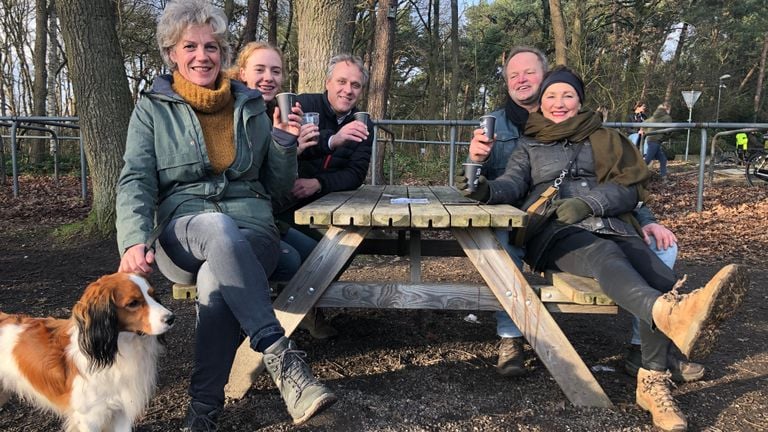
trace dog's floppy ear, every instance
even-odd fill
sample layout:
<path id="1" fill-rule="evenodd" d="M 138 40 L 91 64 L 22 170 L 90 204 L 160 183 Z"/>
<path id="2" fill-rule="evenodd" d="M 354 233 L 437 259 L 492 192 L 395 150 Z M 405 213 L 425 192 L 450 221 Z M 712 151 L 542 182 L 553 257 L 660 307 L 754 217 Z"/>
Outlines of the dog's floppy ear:
<path id="1" fill-rule="evenodd" d="M 114 363 L 118 348 L 118 318 L 112 295 L 113 289 L 118 281 L 113 275 L 103 277 L 89 285 L 82 296 L 73 309 L 73 315 L 77 323 L 79 331 L 79 346 L 89 359 L 89 367 L 93 370 L 108 367 Z"/>

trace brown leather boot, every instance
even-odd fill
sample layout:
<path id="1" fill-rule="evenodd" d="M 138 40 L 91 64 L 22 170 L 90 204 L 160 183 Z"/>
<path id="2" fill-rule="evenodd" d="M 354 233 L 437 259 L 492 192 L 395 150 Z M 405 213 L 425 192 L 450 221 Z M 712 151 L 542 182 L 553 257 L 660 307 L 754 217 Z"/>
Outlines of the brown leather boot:
<path id="1" fill-rule="evenodd" d="M 731 264 L 720 270 L 704 287 L 687 294 L 678 294 L 676 288 L 658 298 L 652 308 L 653 321 L 659 330 L 669 337 L 686 357 L 699 357 L 707 355 L 713 347 L 716 337 L 716 329 L 721 322 L 731 316 L 740 304 L 749 285 L 749 279 L 745 267 Z"/>
<path id="2" fill-rule="evenodd" d="M 687 430 L 687 419 L 678 407 L 671 394 L 669 387 L 671 383 L 669 372 L 652 371 L 643 368 L 639 368 L 637 378 L 636 402 L 643 409 L 651 413 L 654 425 L 664 431 L 683 431 Z"/>
<path id="3" fill-rule="evenodd" d="M 496 369 L 499 374 L 506 377 L 518 377 L 526 375 L 528 371 L 525 367 L 525 359 L 524 342 L 523 337 L 516 337 L 514 338 L 502 338 L 499 344 L 499 349 L 498 360 Z"/>
<path id="4" fill-rule="evenodd" d="M 300 328 L 308 331 L 313 338 L 321 340 L 331 338 L 338 335 L 338 330 L 332 326 L 325 317 L 325 316 L 321 309 L 314 308 L 306 314 L 304 319 L 300 322 L 299 327 Z"/>

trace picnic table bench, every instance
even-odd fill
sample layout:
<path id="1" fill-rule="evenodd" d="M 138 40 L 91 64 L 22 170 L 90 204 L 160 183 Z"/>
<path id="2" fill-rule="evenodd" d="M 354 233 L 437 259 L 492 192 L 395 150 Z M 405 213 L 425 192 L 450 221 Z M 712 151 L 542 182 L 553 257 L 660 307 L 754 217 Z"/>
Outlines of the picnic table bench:
<path id="1" fill-rule="evenodd" d="M 511 229 L 525 226 L 526 213 L 510 205 L 484 205 L 464 197 L 450 186 L 362 186 L 359 190 L 331 193 L 296 211 L 295 223 L 325 228 L 324 236 L 297 273 L 278 295 L 273 303 L 276 315 L 289 336 L 307 314 L 313 307 L 436 309 L 479 311 L 506 310 L 570 401 L 577 406 L 612 407 L 611 402 L 549 312 L 578 313 L 617 313 L 617 307 L 599 288 L 594 280 L 564 273 L 547 273 L 550 284 L 531 286 L 498 241 L 493 229 Z M 361 281 L 338 281 L 339 276 L 356 253 L 369 253 L 387 255 L 406 255 L 410 257 L 410 280 L 401 282 Z M 463 256 L 467 256 L 484 280 L 485 284 L 422 282 L 421 277 L 421 257 L 426 256 Z M 260 357 L 245 340 L 238 351 L 226 391 L 229 397 L 241 398 L 250 387 L 254 374 L 261 371 Z M 174 286 L 174 298 L 194 298 L 194 286 Z M 433 231 L 450 232 L 452 240 L 422 238 L 422 234 Z M 371 235 L 380 229 L 397 232 L 397 238 Z"/>

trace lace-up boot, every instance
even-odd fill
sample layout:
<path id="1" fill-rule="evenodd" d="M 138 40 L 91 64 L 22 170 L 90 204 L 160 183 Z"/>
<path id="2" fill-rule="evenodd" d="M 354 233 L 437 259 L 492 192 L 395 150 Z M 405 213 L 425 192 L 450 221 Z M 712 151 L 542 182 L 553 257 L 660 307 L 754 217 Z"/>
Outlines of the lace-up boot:
<path id="1" fill-rule="evenodd" d="M 518 377 L 527 374 L 524 364 L 525 357 L 523 337 L 516 337 L 514 338 L 502 338 L 499 344 L 499 349 L 498 360 L 496 369 L 499 374 L 506 377 Z"/>
<path id="2" fill-rule="evenodd" d="M 654 425 L 664 431 L 683 431 L 687 430 L 687 421 L 681 410 L 678 407 L 671 394 L 670 389 L 671 382 L 669 372 L 659 372 L 640 368 L 638 371 L 637 379 L 636 402 L 643 409 L 651 413 Z"/>
<path id="3" fill-rule="evenodd" d="M 192 401 L 189 405 L 187 413 L 181 431 L 186 432 L 214 432 L 218 430 L 218 418 L 221 411 L 221 407 L 206 404 Z"/>
<path id="4" fill-rule="evenodd" d="M 745 266 L 729 265 L 719 271 L 704 287 L 687 294 L 678 294 L 677 288 L 684 280 L 671 291 L 660 296 L 653 305 L 652 316 L 655 324 L 680 350 L 687 358 L 703 356 L 709 353 L 716 339 L 716 329 L 720 322 L 732 315 L 742 300 L 750 283 Z"/>
<path id="5" fill-rule="evenodd" d="M 279 390 L 295 425 L 303 423 L 316 414 L 333 404 L 337 399 L 333 393 L 313 376 L 310 368 L 305 361 L 306 353 L 298 350 L 293 342 L 285 337 L 283 337 L 265 350 L 263 359 L 269 374 Z"/>
<path id="6" fill-rule="evenodd" d="M 691 362 L 677 356 L 670 350 L 667 356 L 667 366 L 671 374 L 672 381 L 679 383 L 698 381 L 705 375 L 705 368 L 702 364 Z M 636 377 L 639 369 L 642 365 L 642 356 L 641 349 L 639 345 L 630 344 L 627 351 L 624 366 L 626 373 L 631 376 Z"/>

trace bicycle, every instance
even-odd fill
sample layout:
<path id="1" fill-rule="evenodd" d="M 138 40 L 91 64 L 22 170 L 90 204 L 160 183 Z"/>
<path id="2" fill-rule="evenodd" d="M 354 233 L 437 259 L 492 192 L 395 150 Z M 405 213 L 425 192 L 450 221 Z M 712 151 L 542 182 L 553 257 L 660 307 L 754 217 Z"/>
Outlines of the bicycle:
<path id="1" fill-rule="evenodd" d="M 745 166 L 745 176 L 750 186 L 754 186 L 757 179 L 768 182 L 768 150 L 759 149 L 761 150 L 755 150 L 749 157 Z"/>

